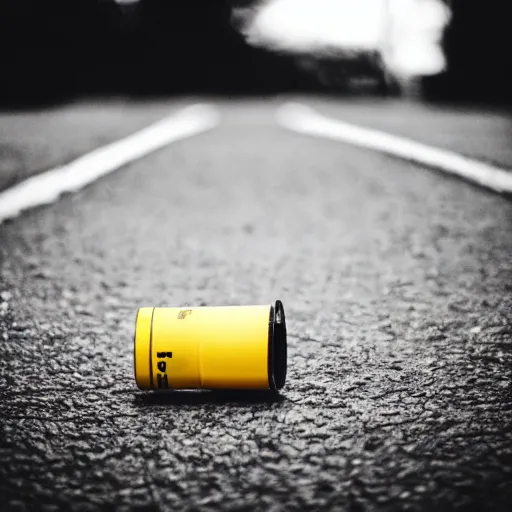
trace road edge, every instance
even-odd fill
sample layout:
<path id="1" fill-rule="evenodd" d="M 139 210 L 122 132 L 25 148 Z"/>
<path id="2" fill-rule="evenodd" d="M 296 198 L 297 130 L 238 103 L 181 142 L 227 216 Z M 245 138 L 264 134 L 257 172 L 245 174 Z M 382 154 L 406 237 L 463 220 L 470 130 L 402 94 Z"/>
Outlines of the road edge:
<path id="1" fill-rule="evenodd" d="M 340 141 L 384 153 L 428 167 L 443 171 L 502 194 L 512 194 L 512 171 L 466 157 L 454 152 L 438 148 L 406 138 L 372 129 L 358 126 L 320 114 L 311 107 L 298 103 L 289 102 L 280 106 L 276 113 L 276 122 L 281 126 L 289 130 L 306 135 Z"/>
<path id="2" fill-rule="evenodd" d="M 128 136 L 87 153 L 65 165 L 54 168 L 20 182 L 0 192 L 0 225 L 6 220 L 14 218 L 26 210 L 56 202 L 65 193 L 73 193 L 127 164 L 143 157 L 172 143 L 201 133 L 216 127 L 220 121 L 220 112 L 214 105 L 203 103 L 199 103 L 187 107 Z"/>

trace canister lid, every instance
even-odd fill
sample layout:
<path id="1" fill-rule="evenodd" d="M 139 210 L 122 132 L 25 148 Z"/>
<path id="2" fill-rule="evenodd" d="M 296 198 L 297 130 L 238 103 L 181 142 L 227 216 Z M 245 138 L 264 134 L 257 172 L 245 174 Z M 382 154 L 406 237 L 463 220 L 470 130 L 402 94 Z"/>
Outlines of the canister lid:
<path id="1" fill-rule="evenodd" d="M 286 322 L 284 308 L 282 302 L 278 300 L 271 308 L 270 316 L 269 335 L 269 350 L 268 365 L 269 385 L 272 390 L 276 391 L 282 389 L 285 385 L 287 370 L 287 339 Z"/>

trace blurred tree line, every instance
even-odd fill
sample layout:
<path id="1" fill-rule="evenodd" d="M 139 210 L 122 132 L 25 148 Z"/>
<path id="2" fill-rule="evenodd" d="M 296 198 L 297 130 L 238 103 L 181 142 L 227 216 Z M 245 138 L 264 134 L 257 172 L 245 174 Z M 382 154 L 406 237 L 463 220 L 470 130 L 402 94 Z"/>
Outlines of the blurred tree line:
<path id="1" fill-rule="evenodd" d="M 306 79 L 295 67 L 291 59 L 248 46 L 243 37 L 231 26 L 231 4 L 226 0 L 141 0 L 135 3 L 119 5 L 112 0 L 0 0 L 0 40 L 3 56 L 0 72 L 0 96 L 2 103 L 23 103 L 61 98 L 81 94 L 98 94 L 120 93 L 144 95 L 205 92 L 220 93 L 257 92 L 263 93 L 300 88 Z"/>
<path id="2" fill-rule="evenodd" d="M 232 6 L 250 6 L 255 0 L 141 0 L 135 3 L 120 5 L 111 0 L 0 0 L 0 38 L 2 57 L 0 72 L 0 102 L 4 104 L 20 104 L 66 98 L 79 94 L 124 94 L 145 95 L 183 93 L 269 93 L 283 91 L 308 90 L 321 87 L 312 75 L 298 69 L 292 57 L 250 47 L 231 23 Z M 505 0 L 448 0 L 453 10 L 452 21 L 445 34 L 445 47 L 449 69 L 441 75 L 425 80 L 425 89 L 430 96 L 469 100 L 488 99 L 510 101 L 512 97 L 512 75 L 508 70 L 511 41 L 507 4 Z"/>
<path id="3" fill-rule="evenodd" d="M 512 74 L 510 70 L 512 44 L 511 17 L 511 3 L 507 0 L 445 0 L 451 7 L 452 17 L 444 35 L 444 49 L 447 60 L 447 71 L 438 76 L 426 79 L 425 87 L 428 95 L 437 98 L 464 101 L 480 101 L 506 103 L 512 103 Z"/>

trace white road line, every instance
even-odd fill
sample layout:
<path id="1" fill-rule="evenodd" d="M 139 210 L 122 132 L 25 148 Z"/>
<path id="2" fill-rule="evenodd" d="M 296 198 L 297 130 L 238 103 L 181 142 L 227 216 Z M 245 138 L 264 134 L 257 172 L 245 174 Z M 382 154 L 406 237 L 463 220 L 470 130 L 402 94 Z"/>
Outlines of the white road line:
<path id="1" fill-rule="evenodd" d="M 76 191 L 132 161 L 140 158 L 175 141 L 183 139 L 208 130 L 219 124 L 220 113 L 213 105 L 197 104 L 185 108 L 127 137 L 92 151 L 63 166 L 49 170 L 26 180 L 0 193 L 0 224 L 6 219 L 15 217 L 24 210 L 54 202 L 64 193 Z"/>
<path id="2" fill-rule="evenodd" d="M 364 128 L 327 117 L 315 111 L 310 107 L 296 103 L 286 103 L 279 108 L 276 114 L 276 120 L 281 126 L 296 132 L 309 135 L 337 140 L 386 153 L 427 166 L 445 171 L 501 193 L 512 193 L 512 169 L 508 171 L 502 168 L 471 159 L 450 151 L 437 148 L 408 139 L 370 129 Z"/>

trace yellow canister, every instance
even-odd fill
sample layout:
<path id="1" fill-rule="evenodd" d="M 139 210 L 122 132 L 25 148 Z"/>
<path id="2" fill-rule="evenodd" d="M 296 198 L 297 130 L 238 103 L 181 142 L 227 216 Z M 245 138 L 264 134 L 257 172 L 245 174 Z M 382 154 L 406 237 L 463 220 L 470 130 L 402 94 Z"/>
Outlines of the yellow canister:
<path id="1" fill-rule="evenodd" d="M 134 366 L 136 383 L 142 390 L 161 389 L 228 389 L 279 390 L 285 385 L 287 366 L 287 341 L 285 315 L 282 303 L 278 301 L 273 305 L 220 307 L 143 307 L 138 310 L 135 329 L 134 352 Z"/>

